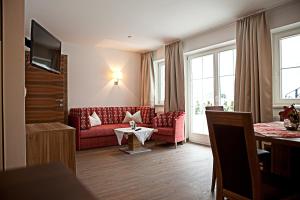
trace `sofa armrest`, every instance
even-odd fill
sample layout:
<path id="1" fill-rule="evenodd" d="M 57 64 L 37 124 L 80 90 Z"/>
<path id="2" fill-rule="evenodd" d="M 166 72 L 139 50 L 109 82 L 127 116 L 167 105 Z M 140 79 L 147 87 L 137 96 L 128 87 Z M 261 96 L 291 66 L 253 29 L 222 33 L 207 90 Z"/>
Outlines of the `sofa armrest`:
<path id="1" fill-rule="evenodd" d="M 185 136 L 184 132 L 185 132 L 184 128 L 185 129 L 184 125 L 185 123 L 185 114 L 182 114 L 180 115 L 175 118 L 174 119 L 173 123 L 173 127 L 175 130 L 175 138 L 182 137 L 184 138 Z"/>
<path id="2" fill-rule="evenodd" d="M 80 123 L 80 117 L 74 116 L 70 116 L 69 114 L 68 119 L 68 124 L 76 129 L 76 150 L 80 150 L 80 130 L 81 132 L 80 126 L 81 128 Z"/>

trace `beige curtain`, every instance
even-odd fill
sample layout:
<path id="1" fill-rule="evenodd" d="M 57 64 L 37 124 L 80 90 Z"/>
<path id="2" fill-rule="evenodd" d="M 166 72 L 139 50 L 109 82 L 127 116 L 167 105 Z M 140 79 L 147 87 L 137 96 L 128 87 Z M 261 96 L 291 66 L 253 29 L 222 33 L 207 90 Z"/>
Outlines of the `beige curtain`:
<path id="1" fill-rule="evenodd" d="M 141 105 L 144 106 L 149 106 L 153 107 L 155 102 L 154 85 L 154 70 L 152 56 L 152 52 L 148 52 L 141 55 Z"/>
<path id="2" fill-rule="evenodd" d="M 183 58 L 182 43 L 180 42 L 176 42 L 169 45 L 166 45 L 165 50 L 165 102 L 164 109 L 165 107 L 165 112 L 172 111 L 183 111 L 185 110 L 185 106 L 184 83 L 184 67 Z"/>
<path id="3" fill-rule="evenodd" d="M 239 111 L 252 112 L 254 123 L 272 121 L 272 63 L 271 52 L 270 31 L 268 28 L 266 21 L 265 13 L 263 12 L 237 21 L 236 34 L 237 58 L 236 63 L 234 107 L 235 111 Z"/>

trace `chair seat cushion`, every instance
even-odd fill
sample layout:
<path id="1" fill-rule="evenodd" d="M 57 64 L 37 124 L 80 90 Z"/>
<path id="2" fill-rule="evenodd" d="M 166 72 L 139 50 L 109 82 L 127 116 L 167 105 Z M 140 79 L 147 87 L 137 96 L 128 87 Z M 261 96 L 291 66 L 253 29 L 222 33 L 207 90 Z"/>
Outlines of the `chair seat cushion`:
<path id="1" fill-rule="evenodd" d="M 259 161 L 261 161 L 270 160 L 271 158 L 271 153 L 268 151 L 261 149 L 257 149 L 257 153 Z"/>
<path id="2" fill-rule="evenodd" d="M 169 136 L 173 136 L 175 135 L 175 131 L 174 128 L 166 127 L 160 127 L 156 129 L 159 131 L 154 134 Z"/>

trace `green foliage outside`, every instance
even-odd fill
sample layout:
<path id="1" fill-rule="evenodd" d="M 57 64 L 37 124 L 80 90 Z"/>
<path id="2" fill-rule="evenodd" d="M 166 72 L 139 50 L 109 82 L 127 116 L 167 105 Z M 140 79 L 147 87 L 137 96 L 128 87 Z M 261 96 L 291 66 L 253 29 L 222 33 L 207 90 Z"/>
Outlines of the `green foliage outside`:
<path id="1" fill-rule="evenodd" d="M 212 103 L 209 101 L 206 102 L 201 105 L 198 99 L 195 104 L 195 115 L 200 115 L 204 114 L 205 110 L 205 107 L 208 106 L 212 106 Z M 224 109 L 224 111 L 233 111 L 234 109 L 234 102 L 231 100 L 226 100 L 226 96 L 225 94 L 221 94 L 220 96 L 221 100 L 222 103 L 224 101 L 223 105 Z"/>

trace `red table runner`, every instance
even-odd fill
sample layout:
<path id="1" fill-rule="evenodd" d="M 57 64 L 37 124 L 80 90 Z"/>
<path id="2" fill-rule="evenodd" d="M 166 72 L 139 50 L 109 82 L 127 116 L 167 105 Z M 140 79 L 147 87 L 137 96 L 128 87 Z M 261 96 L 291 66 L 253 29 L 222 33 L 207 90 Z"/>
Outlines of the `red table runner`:
<path id="1" fill-rule="evenodd" d="M 283 122 L 278 122 L 279 121 L 275 122 L 265 123 L 260 123 L 254 124 L 254 129 L 255 133 L 261 134 L 261 135 L 269 137 L 289 138 L 300 138 L 300 130 L 294 131 L 290 131 L 285 128 L 283 124 Z"/>

